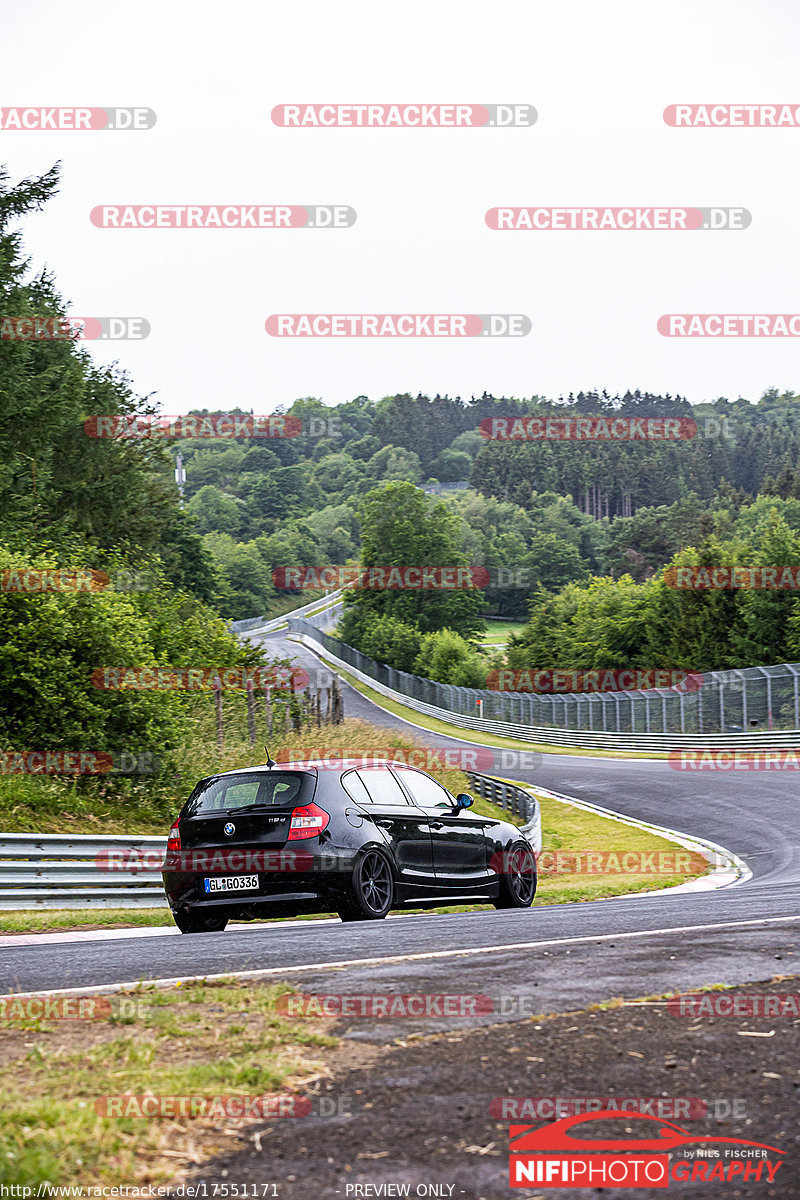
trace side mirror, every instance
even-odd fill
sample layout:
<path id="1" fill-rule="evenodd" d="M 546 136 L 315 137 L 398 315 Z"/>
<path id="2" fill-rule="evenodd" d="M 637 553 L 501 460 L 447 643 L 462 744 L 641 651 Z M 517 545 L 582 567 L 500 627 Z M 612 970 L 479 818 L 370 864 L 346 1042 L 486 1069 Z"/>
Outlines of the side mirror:
<path id="1" fill-rule="evenodd" d="M 466 793 L 461 793 L 456 796 L 456 805 L 458 809 L 466 809 L 472 807 L 474 803 L 473 797 Z"/>

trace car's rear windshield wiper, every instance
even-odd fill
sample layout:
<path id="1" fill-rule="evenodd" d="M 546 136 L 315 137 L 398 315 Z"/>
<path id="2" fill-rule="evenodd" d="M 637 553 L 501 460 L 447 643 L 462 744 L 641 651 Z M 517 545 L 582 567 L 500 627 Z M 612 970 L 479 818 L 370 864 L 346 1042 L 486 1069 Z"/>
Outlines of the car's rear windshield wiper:
<path id="1" fill-rule="evenodd" d="M 217 811 L 229 814 L 248 812 L 261 812 L 275 810 L 281 811 L 282 809 L 287 811 L 296 806 L 292 804 L 283 805 L 272 803 L 264 803 L 258 804 L 244 805 Z"/>

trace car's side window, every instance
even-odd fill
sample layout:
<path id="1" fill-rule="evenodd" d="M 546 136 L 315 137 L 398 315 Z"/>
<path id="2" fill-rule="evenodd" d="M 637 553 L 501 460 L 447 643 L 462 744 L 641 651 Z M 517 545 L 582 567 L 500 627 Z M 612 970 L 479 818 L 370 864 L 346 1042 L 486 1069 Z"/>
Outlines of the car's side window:
<path id="1" fill-rule="evenodd" d="M 385 767 L 364 767 L 355 772 L 365 785 L 373 803 L 384 805 L 400 805 L 408 807 L 408 801 L 397 781 L 389 769 Z"/>
<path id="2" fill-rule="evenodd" d="M 359 776 L 356 770 L 351 770 L 342 776 L 342 784 L 351 799 L 358 804 L 367 805 L 371 804 L 371 799 L 363 780 Z"/>
<path id="3" fill-rule="evenodd" d="M 428 776 L 418 771 L 405 767 L 397 767 L 392 770 L 397 774 L 408 789 L 415 803 L 424 809 L 451 810 L 455 802 L 445 788 Z"/>

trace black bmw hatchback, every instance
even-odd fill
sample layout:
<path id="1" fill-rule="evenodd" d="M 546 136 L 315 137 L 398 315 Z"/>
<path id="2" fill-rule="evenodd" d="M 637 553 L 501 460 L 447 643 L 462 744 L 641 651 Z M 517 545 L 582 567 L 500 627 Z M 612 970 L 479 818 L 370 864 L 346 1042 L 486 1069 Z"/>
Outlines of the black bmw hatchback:
<path id="1" fill-rule="evenodd" d="M 245 920 L 323 912 L 337 912 L 343 921 L 383 919 L 392 908 L 437 906 L 464 902 L 493 904 L 495 908 L 523 908 L 532 905 L 537 885 L 536 860 L 531 843 L 515 825 L 469 812 L 474 800 L 464 793 L 454 797 L 432 777 L 412 767 L 385 764 L 331 769 L 300 762 L 243 769 L 205 778 L 198 783 L 170 831 L 163 873 L 164 887 L 176 924 L 183 933 L 223 930 L 230 919 Z"/>

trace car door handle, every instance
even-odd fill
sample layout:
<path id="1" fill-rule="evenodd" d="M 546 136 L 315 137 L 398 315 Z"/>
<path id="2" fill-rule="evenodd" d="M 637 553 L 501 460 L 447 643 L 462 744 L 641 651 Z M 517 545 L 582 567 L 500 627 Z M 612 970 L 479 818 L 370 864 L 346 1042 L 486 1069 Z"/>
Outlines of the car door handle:
<path id="1" fill-rule="evenodd" d="M 443 828 L 443 822 L 439 821 L 432 821 L 428 824 L 430 828 L 435 830 Z"/>

